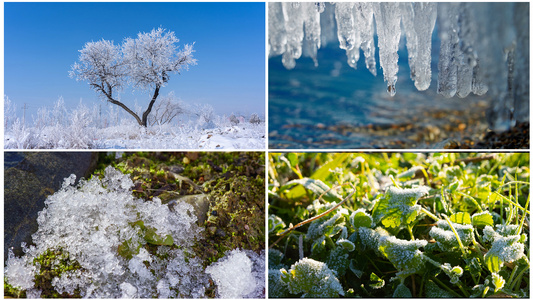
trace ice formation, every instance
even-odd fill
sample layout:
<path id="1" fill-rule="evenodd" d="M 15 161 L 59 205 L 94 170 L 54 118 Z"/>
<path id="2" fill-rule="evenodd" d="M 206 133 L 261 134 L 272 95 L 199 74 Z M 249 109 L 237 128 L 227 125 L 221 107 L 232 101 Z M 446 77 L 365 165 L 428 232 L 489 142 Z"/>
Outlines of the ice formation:
<path id="1" fill-rule="evenodd" d="M 310 258 L 303 258 L 291 266 L 290 270 L 281 269 L 281 277 L 283 282 L 287 287 L 290 293 L 295 294 L 299 294 L 303 293 L 302 298 L 316 298 L 320 297 L 325 298 L 333 298 L 344 294 L 342 286 L 336 276 L 337 274 L 324 263 Z"/>
<path id="2" fill-rule="evenodd" d="M 376 75 L 374 34 L 377 34 L 380 64 L 389 94 L 394 96 L 398 70 L 398 50 L 402 33 L 405 37 L 411 77 L 418 90 L 427 90 L 431 82 L 431 44 L 434 27 L 438 28 L 440 43 L 437 92 L 445 97 L 465 97 L 469 94 L 483 95 L 488 92 L 491 98 L 496 99 L 490 119 L 495 130 L 506 130 L 515 121 L 529 121 L 529 3 L 426 3 L 420 2 L 384 3 L 354 3 L 270 2 L 268 6 L 269 36 L 269 57 L 282 55 L 283 66 L 291 70 L 302 55 L 309 56 L 317 63 L 317 50 L 336 40 L 340 48 L 346 51 L 348 64 L 355 69 L 360 56 L 360 50 L 364 54 L 366 66 L 371 73 Z"/>
<path id="3" fill-rule="evenodd" d="M 237 248 L 226 253 L 224 257 L 206 268 L 206 273 L 210 274 L 217 287 L 217 296 L 221 298 L 235 299 L 236 298 L 264 298 L 265 290 L 265 254 L 258 255 L 254 252 L 250 250 L 241 251 Z"/>
<path id="4" fill-rule="evenodd" d="M 201 261 L 193 256 L 191 248 L 201 229 L 196 224 L 196 218 L 189 204 L 181 202 L 172 211 L 157 198 L 152 201 L 143 201 L 132 196 L 131 189 L 133 185 L 130 177 L 109 166 L 105 171 L 105 177 L 100 180 L 96 176 L 87 181 L 82 179 L 78 185 L 74 186 L 75 175 L 66 178 L 61 189 L 46 200 L 46 206 L 38 215 L 39 230 L 32 236 L 35 246 L 25 247 L 25 256 L 18 258 L 10 253 L 5 269 L 5 276 L 10 285 L 27 291 L 28 296 L 39 295 L 42 291 L 34 288 L 34 276 L 38 274 L 40 266 L 34 264 L 34 260 L 50 249 L 68 254 L 70 260 L 79 263 L 80 268 L 65 271 L 59 276 L 52 279 L 52 286 L 60 293 L 66 292 L 71 294 L 78 288 L 81 297 L 96 298 L 126 298 L 179 297 L 196 298 L 205 296 L 204 290 L 208 283 L 208 278 L 201 265 Z M 63 262 L 57 256 L 52 264 L 58 265 Z M 146 249 L 145 244 L 151 244 L 150 249 L 158 249 L 150 252 Z"/>
<path id="5" fill-rule="evenodd" d="M 438 226 L 432 228 L 429 233 L 430 236 L 435 239 L 438 247 L 443 251 L 450 251 L 454 248 L 460 247 L 455 235 L 447 221 L 443 220 L 439 220 L 436 224 Z M 474 240 L 474 231 L 473 226 L 469 224 L 465 225 L 453 223 L 454 228 L 458 235 L 460 239 L 463 246 L 467 246 L 471 244 Z"/>

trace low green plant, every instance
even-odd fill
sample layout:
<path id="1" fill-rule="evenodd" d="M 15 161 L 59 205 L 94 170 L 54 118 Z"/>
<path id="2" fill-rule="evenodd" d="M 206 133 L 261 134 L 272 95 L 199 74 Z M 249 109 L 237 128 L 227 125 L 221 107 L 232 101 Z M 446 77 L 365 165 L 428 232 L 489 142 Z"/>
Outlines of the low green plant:
<path id="1" fill-rule="evenodd" d="M 529 297 L 529 153 L 484 154 L 480 153 L 386 153 L 379 154 L 321 153 L 271 153 L 269 157 L 269 215 L 268 219 L 269 245 L 269 297 L 433 297 Z"/>

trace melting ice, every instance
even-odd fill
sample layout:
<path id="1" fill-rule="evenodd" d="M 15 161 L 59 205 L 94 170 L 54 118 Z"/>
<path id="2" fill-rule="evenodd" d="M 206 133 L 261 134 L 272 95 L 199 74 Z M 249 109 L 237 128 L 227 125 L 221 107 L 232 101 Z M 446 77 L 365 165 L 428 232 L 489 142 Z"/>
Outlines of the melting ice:
<path id="1" fill-rule="evenodd" d="M 23 246 L 25 255 L 17 258 L 10 251 L 4 272 L 7 281 L 14 287 L 26 291 L 27 297 L 39 297 L 42 291 L 35 287 L 35 277 L 40 271 L 34 260 L 50 249 L 67 253 L 70 260 L 79 263 L 80 268 L 64 272 L 51 280 L 54 290 L 60 293 L 65 292 L 72 295 L 77 289 L 82 298 L 205 298 L 205 290 L 209 285 L 209 276 L 202 266 L 202 261 L 194 256 L 192 247 L 202 228 L 196 225 L 196 217 L 190 204 L 180 201 L 172 211 L 157 198 L 150 202 L 135 198 L 132 194 L 133 183 L 130 177 L 109 166 L 105 171 L 105 176 L 102 180 L 95 176 L 89 180 L 82 180 L 74 187 L 75 175 L 66 178 L 60 191 L 47 198 L 44 209 L 38 215 L 39 230 L 32 236 L 35 246 Z M 239 275 L 247 285 L 239 287 L 232 295 L 260 297 L 264 289 L 264 256 L 248 254 L 236 250 L 235 258 L 230 257 L 226 263 L 220 262 L 223 268 L 211 267 L 212 275 L 218 272 L 230 272 L 232 276 Z M 158 246 L 156 251 L 149 252 L 143 245 L 166 236 L 165 243 Z M 234 274 L 230 270 L 240 270 L 243 262 L 247 273 Z M 53 257 L 52 266 L 61 264 L 61 257 Z M 172 240 L 175 247 L 166 244 L 167 240 Z"/>
<path id="2" fill-rule="evenodd" d="M 437 92 L 445 97 L 465 97 L 471 93 L 478 95 L 486 94 L 495 99 L 492 115 L 488 116 L 494 130 L 504 130 L 512 126 L 514 121 L 529 121 L 529 3 L 407 3 L 352 3 L 272 2 L 268 4 L 269 34 L 269 57 L 282 55 L 283 66 L 291 70 L 302 55 L 311 57 L 317 65 L 317 50 L 334 41 L 346 52 L 348 64 L 355 69 L 362 50 L 367 69 L 376 76 L 374 35 L 377 34 L 380 64 L 389 95 L 394 96 L 398 70 L 398 51 L 401 34 L 405 35 L 411 78 L 419 91 L 429 89 L 431 81 L 431 37 L 436 27 L 441 44 L 438 71 Z"/>

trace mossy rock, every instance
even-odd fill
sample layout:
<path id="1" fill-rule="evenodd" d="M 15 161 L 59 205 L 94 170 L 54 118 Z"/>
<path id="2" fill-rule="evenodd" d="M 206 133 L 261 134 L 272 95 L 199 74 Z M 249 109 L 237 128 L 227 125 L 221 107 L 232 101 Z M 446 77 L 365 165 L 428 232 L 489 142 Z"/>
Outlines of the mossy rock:
<path id="1" fill-rule="evenodd" d="M 76 152 L 25 152 L 22 161 L 13 164 L 14 166 L 4 170 L 4 259 L 6 261 L 9 247 L 13 249 L 16 256 L 22 255 L 21 243 L 32 244 L 31 235 L 37 231 L 38 225 L 36 220 L 39 212 L 44 208 L 44 202 L 48 196 L 56 192 L 62 185 L 64 179 L 72 174 L 76 175 L 77 180 L 92 173 L 96 165 L 98 155 L 94 153 Z M 11 153 L 5 153 L 6 157 Z"/>

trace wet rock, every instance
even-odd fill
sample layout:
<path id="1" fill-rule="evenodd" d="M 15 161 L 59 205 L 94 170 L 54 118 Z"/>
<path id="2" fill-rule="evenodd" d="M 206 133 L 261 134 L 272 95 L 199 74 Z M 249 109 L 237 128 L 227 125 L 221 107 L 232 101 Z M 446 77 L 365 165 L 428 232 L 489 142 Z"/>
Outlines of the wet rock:
<path id="1" fill-rule="evenodd" d="M 178 202 L 183 201 L 192 205 L 194 209 L 197 220 L 197 225 L 203 225 L 207 219 L 207 215 L 209 210 L 209 201 L 207 195 L 203 194 L 197 195 L 191 195 L 181 196 L 178 198 L 171 200 L 169 203 L 170 208 L 173 209 L 174 205 Z"/>
<path id="2" fill-rule="evenodd" d="M 21 243 L 32 244 L 31 235 L 38 229 L 37 218 L 38 214 L 44 207 L 44 203 L 47 197 L 59 190 L 65 178 L 72 174 L 76 175 L 77 181 L 83 177 L 88 177 L 96 166 L 98 153 L 80 152 L 26 152 L 16 154 L 6 153 L 4 158 L 11 163 L 4 170 L 4 259 L 7 259 L 8 249 L 12 247 L 16 255 L 22 255 Z M 19 163 L 12 159 L 15 155 L 19 155 Z"/>

